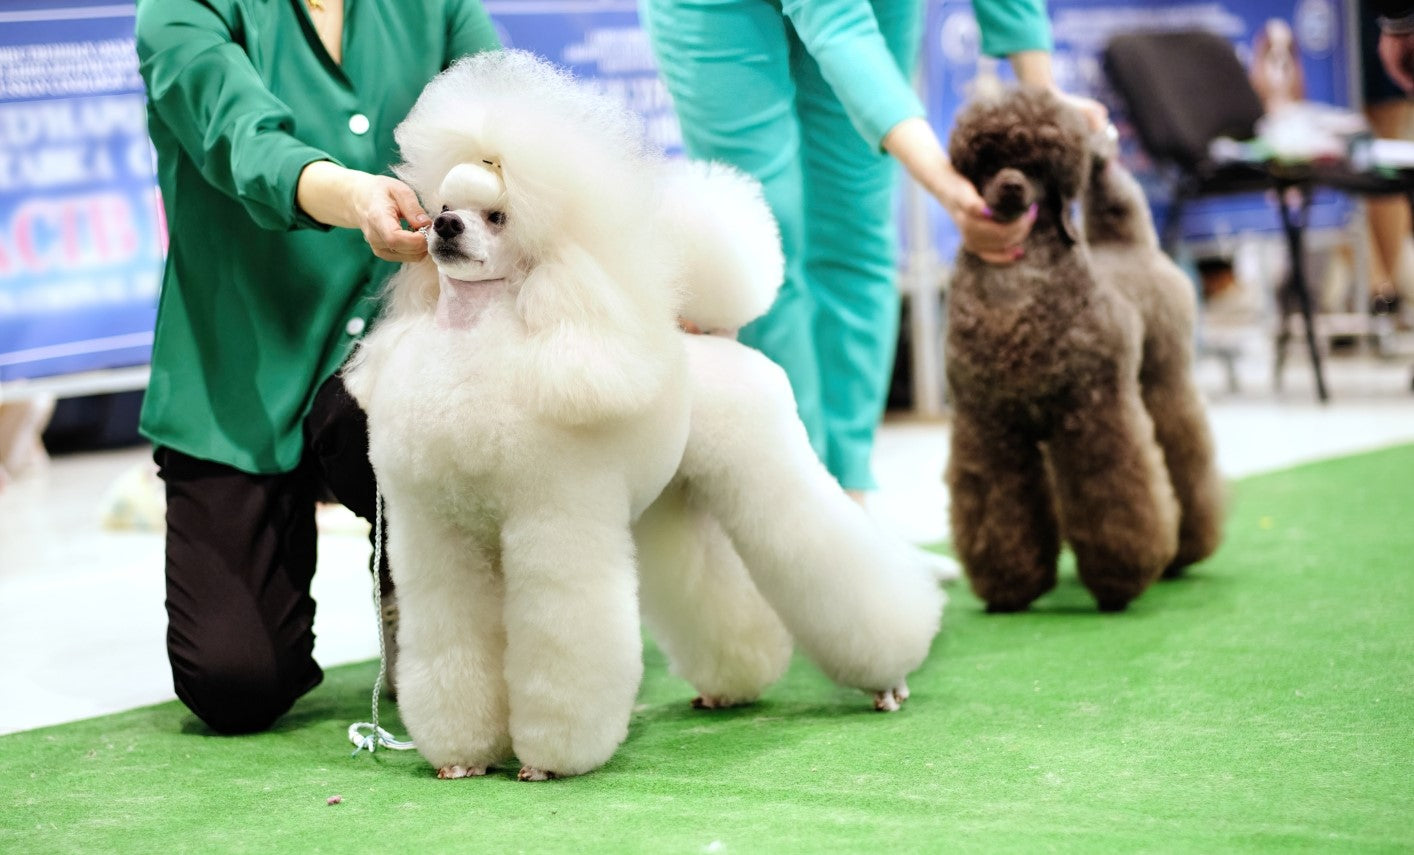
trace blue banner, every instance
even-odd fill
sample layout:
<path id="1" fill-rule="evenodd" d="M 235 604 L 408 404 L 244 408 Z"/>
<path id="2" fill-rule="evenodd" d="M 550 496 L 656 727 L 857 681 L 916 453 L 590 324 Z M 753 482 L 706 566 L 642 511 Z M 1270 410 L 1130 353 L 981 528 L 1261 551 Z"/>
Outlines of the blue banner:
<path id="1" fill-rule="evenodd" d="M 628 0 L 493 0 L 485 4 L 496 26 L 504 46 L 533 52 L 573 71 L 577 77 L 589 81 L 643 117 L 649 141 L 671 155 L 681 154 L 681 132 L 667 91 L 662 82 L 645 31 L 640 27 L 636 1 Z"/>
<path id="2" fill-rule="evenodd" d="M 134 7 L 131 3 L 25 0 L 0 6 L 0 381 L 144 364 L 149 359 L 165 236 L 146 125 L 144 97 L 134 49 Z"/>

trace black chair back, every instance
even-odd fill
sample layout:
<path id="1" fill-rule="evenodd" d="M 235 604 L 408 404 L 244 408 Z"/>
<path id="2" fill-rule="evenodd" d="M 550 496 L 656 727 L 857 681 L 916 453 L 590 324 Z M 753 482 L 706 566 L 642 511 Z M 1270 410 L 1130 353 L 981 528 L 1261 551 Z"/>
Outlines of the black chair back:
<path id="1" fill-rule="evenodd" d="M 1104 52 L 1105 71 L 1124 101 L 1143 147 L 1155 161 L 1170 161 L 1186 171 L 1199 171 L 1208 160 L 1209 143 L 1222 135 L 1243 141 L 1253 137 L 1255 124 L 1265 110 L 1229 40 L 1207 31 L 1172 31 L 1118 35 L 1110 40 Z"/>

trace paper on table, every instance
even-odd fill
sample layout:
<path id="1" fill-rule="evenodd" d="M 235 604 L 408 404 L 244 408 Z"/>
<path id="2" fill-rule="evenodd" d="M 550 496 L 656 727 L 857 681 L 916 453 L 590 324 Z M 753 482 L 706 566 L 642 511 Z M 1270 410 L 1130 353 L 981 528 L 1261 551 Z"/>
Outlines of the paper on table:
<path id="1" fill-rule="evenodd" d="M 1399 139 L 1376 139 L 1371 142 L 1370 149 L 1370 156 L 1372 164 L 1379 167 L 1396 168 L 1414 168 L 1414 141 Z"/>

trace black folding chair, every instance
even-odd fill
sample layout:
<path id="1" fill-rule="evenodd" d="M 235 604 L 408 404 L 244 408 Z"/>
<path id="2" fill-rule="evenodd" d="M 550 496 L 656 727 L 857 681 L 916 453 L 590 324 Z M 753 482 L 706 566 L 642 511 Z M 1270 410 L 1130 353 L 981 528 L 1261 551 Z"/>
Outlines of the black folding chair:
<path id="1" fill-rule="evenodd" d="M 1229 40 L 1207 31 L 1169 31 L 1118 35 L 1110 40 L 1103 55 L 1106 74 L 1126 105 L 1142 146 L 1156 163 L 1170 168 L 1174 175 L 1172 202 L 1160 231 L 1165 248 L 1172 255 L 1177 246 L 1183 209 L 1198 198 L 1273 190 L 1289 252 L 1291 270 L 1281 296 L 1294 302 L 1302 317 L 1318 398 L 1324 403 L 1328 397 L 1313 321 L 1313 302 L 1304 269 L 1303 235 L 1309 212 L 1314 181 L 1310 173 L 1257 163 L 1214 161 L 1209 154 L 1210 143 L 1221 136 L 1244 141 L 1255 136 L 1255 126 L 1265 110 Z M 1277 340 L 1276 369 L 1279 380 L 1288 338 L 1287 313 L 1284 305 Z"/>

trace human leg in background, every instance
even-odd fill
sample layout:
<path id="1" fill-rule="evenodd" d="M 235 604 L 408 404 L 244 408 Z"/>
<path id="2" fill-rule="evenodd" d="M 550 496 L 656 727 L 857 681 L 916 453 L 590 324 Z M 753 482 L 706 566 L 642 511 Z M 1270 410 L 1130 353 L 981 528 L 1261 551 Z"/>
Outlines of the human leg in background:
<path id="1" fill-rule="evenodd" d="M 1402 257 L 1411 235 L 1411 220 L 1408 199 L 1393 197 L 1372 197 L 1365 200 L 1372 250 L 1369 254 L 1370 308 L 1373 313 L 1398 321 L 1401 307 L 1400 280 Z M 1379 30 L 1374 13 L 1361 2 L 1361 34 L 1362 92 L 1366 116 L 1376 138 L 1409 139 L 1414 108 L 1407 96 L 1386 74 L 1377 53 Z"/>
<path id="2" fill-rule="evenodd" d="M 11 479 L 20 477 L 28 471 L 42 467 L 48 459 L 41 436 L 53 413 L 56 402 L 52 396 L 42 395 L 32 398 L 0 402 L 0 489 Z"/>
<path id="3" fill-rule="evenodd" d="M 820 367 L 822 408 L 829 469 L 852 496 L 877 488 L 870 462 L 876 433 L 882 416 L 898 340 L 900 299 L 897 282 L 896 194 L 899 173 L 895 160 L 872 148 L 853 128 L 843 106 L 799 40 L 792 35 L 791 69 L 797 86 L 796 106 L 802 128 L 806 225 L 804 276 L 816 303 L 815 346 Z M 874 12 L 885 41 L 906 77 L 914 65 L 921 28 L 921 4 L 915 0 L 874 0 Z"/>
<path id="4" fill-rule="evenodd" d="M 1370 256 L 1371 308 L 1377 314 L 1386 314 L 1398 319 L 1401 302 L 1400 281 L 1401 261 L 1411 234 L 1411 219 L 1408 199 L 1400 197 L 1373 197 L 1366 200 L 1367 213 L 1372 249 Z M 1375 135 L 1382 138 L 1407 138 L 1414 107 L 1408 100 L 1401 99 L 1369 105 L 1366 112 Z"/>
<path id="5" fill-rule="evenodd" d="M 765 196 L 779 224 L 786 263 L 785 281 L 769 313 L 741 330 L 739 340 L 758 349 L 785 369 L 813 447 L 823 460 L 827 452 L 821 408 L 820 372 L 814 338 L 815 301 L 807 286 L 803 270 L 804 216 L 800 163 L 801 133 L 795 110 L 795 85 L 791 78 L 786 24 L 779 10 L 759 0 L 733 0 L 712 4 L 691 4 L 676 0 L 641 0 L 641 15 L 681 124 L 685 149 L 692 158 L 724 160 L 762 182 Z"/>

